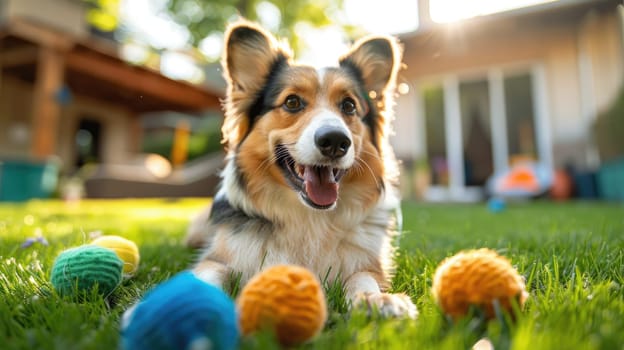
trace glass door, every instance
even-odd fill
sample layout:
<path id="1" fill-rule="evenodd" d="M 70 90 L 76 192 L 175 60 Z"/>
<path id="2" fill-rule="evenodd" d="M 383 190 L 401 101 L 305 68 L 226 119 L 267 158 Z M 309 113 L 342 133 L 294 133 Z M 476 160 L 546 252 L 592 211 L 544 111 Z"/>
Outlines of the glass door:
<path id="1" fill-rule="evenodd" d="M 523 161 L 534 161 L 538 160 L 536 141 L 535 124 L 534 105 L 533 101 L 532 78 L 529 73 L 509 75 L 504 78 L 504 88 L 506 119 L 506 134 L 508 143 L 509 161 L 510 165 Z"/>
<path id="2" fill-rule="evenodd" d="M 475 186 L 484 186 L 488 178 L 492 175 L 493 167 L 491 130 L 490 98 L 488 81 L 485 79 L 481 80 L 459 82 L 459 88 L 461 124 L 462 146 L 463 165 L 464 173 L 463 183 L 465 187 Z"/>
<path id="3" fill-rule="evenodd" d="M 420 88 L 423 107 L 426 139 L 426 154 L 431 176 L 431 187 L 427 199 L 434 200 L 474 201 L 483 198 L 486 181 L 496 172 L 500 172 L 521 161 L 539 161 L 550 165 L 550 145 L 545 98 L 545 84 L 540 68 L 506 71 L 494 67 L 480 75 L 467 77 L 450 75 Z"/>

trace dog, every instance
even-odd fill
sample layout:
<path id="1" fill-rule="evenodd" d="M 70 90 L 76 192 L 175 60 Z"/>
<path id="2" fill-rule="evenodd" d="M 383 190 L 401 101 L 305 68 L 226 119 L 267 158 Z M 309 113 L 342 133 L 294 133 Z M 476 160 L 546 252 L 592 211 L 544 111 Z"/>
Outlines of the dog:
<path id="1" fill-rule="evenodd" d="M 395 211 L 399 206 L 397 162 L 388 141 L 396 77 L 401 66 L 402 49 L 393 37 L 371 36 L 356 42 L 335 67 L 319 69 L 296 63 L 289 49 L 261 27 L 251 22 L 238 21 L 226 30 L 222 64 L 228 92 L 224 101 L 225 118 L 222 131 L 226 154 L 221 184 L 210 209 L 191 223 L 187 240 L 188 246 L 204 248 L 193 272 L 207 282 L 223 287 L 236 275 L 243 284 L 264 268 L 278 264 L 294 264 L 308 268 L 319 276 L 341 281 L 351 305 L 363 304 L 376 308 L 382 315 L 415 318 L 418 310 L 407 295 L 386 293 L 393 270 L 393 239 L 396 229 Z"/>

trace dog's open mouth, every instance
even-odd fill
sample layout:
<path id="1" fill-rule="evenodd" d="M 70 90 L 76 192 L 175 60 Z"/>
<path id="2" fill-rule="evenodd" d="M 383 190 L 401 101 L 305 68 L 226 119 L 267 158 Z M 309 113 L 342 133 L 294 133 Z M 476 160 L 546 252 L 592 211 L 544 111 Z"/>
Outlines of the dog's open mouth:
<path id="1" fill-rule="evenodd" d="M 292 188 L 299 192 L 305 202 L 312 207 L 318 209 L 329 209 L 337 202 L 339 187 L 339 182 L 345 172 L 345 169 L 334 168 L 327 165 L 305 165 L 296 163 L 284 145 L 278 145 L 275 150 L 277 161 L 287 181 Z"/>

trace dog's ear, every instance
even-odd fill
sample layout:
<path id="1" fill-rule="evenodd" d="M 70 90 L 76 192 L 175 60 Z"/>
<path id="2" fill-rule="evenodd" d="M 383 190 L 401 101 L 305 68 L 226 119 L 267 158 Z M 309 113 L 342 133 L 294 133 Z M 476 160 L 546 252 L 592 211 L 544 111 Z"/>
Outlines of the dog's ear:
<path id="1" fill-rule="evenodd" d="M 238 144 L 246 134 L 251 123 L 250 116 L 251 110 L 275 64 L 289 60 L 290 54 L 288 50 L 280 45 L 272 35 L 253 23 L 246 21 L 238 21 L 229 27 L 225 35 L 225 48 L 222 63 L 225 78 L 228 84 L 226 102 L 226 117 L 222 131 L 224 137 L 223 141 L 229 148 Z"/>
<path id="2" fill-rule="evenodd" d="M 389 133 L 390 123 L 392 119 L 392 108 L 394 101 L 394 90 L 398 73 L 401 66 L 402 50 L 395 38 L 383 36 L 376 36 L 362 39 L 354 44 L 353 48 L 339 60 L 340 66 L 344 69 L 351 72 L 364 86 L 364 93 L 368 99 L 369 110 L 363 121 L 370 127 L 372 140 L 378 149 L 382 149 L 382 140 L 386 140 Z"/>
<path id="3" fill-rule="evenodd" d="M 251 90 L 259 90 L 270 70 L 272 65 L 279 55 L 284 53 L 277 41 L 272 35 L 253 23 L 245 21 L 239 21 L 228 28 L 225 38 L 226 43 L 223 64 L 225 71 L 226 79 L 233 84 L 234 89 Z"/>
<path id="4" fill-rule="evenodd" d="M 362 80 L 368 93 L 373 96 L 381 96 L 388 90 L 394 88 L 396 77 L 401 63 L 401 48 L 393 37 L 378 36 L 365 38 L 355 43 L 351 51 L 344 56 L 340 58 L 340 65 L 354 71 Z"/>

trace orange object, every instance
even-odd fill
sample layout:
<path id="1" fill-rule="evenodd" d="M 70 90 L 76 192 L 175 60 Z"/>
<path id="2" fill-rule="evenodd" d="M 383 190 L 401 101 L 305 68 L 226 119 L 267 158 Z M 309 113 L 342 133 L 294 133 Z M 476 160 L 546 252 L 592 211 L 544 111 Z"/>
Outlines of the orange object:
<path id="1" fill-rule="evenodd" d="M 312 338 L 322 330 L 327 317 L 326 303 L 323 290 L 317 278 L 307 269 L 300 267 L 288 265 L 278 265 L 265 270 L 251 279 L 243 289 L 237 301 L 241 332 L 245 335 L 264 329 L 272 330 L 281 344 L 285 346 L 291 346 L 300 344 Z"/>
<path id="2" fill-rule="evenodd" d="M 483 249 L 464 251 L 442 261 L 435 271 L 432 289 L 435 299 L 444 312 L 454 319 L 458 319 L 468 314 L 470 304 L 483 309 L 488 320 L 495 317 L 493 302 L 497 299 L 502 308 L 506 310 L 513 315 L 512 304 L 514 298 L 522 308 L 528 296 L 523 279 L 512 266 L 508 259 L 489 249 Z"/>
<path id="3" fill-rule="evenodd" d="M 559 169 L 554 172 L 553 186 L 550 189 L 550 194 L 553 199 L 561 201 L 569 199 L 572 195 L 574 185 L 572 179 L 568 173 L 565 170 Z"/>
<path id="4" fill-rule="evenodd" d="M 514 188 L 522 188 L 523 190 L 531 192 L 539 189 L 539 184 L 535 174 L 530 168 L 519 167 L 519 168 L 513 170 L 508 177 L 504 179 L 502 186 L 502 190 L 508 190 Z"/>
<path id="5" fill-rule="evenodd" d="M 190 125 L 188 121 L 184 120 L 180 120 L 176 125 L 171 153 L 171 161 L 174 167 L 182 166 L 186 161 L 188 156 L 188 152 L 190 136 Z"/>

